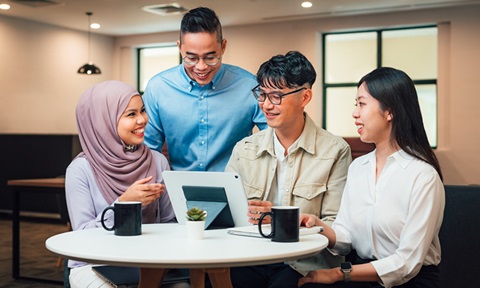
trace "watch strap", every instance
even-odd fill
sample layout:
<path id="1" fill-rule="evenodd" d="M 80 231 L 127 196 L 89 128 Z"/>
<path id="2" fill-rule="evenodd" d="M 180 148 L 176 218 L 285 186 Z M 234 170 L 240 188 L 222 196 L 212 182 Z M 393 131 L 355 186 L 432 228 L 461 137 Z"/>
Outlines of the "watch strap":
<path id="1" fill-rule="evenodd" d="M 351 277 L 350 273 L 352 270 L 352 264 L 350 262 L 346 262 L 341 264 L 341 270 L 344 275 L 344 280 L 345 282 L 349 282 L 351 281 Z"/>
<path id="2" fill-rule="evenodd" d="M 352 270 L 346 270 L 342 271 L 344 274 L 344 280 L 345 282 L 349 282 L 351 281 L 351 277 L 350 272 Z"/>

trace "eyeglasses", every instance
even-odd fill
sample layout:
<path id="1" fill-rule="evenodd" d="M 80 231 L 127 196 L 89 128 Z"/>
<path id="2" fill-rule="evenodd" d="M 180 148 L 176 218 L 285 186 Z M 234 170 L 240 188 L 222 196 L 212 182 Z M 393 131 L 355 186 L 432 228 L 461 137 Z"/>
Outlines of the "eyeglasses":
<path id="1" fill-rule="evenodd" d="M 183 56 L 183 60 L 186 64 L 194 66 L 195 65 L 202 59 L 205 64 L 209 66 L 214 66 L 219 62 L 221 58 L 214 55 L 208 55 L 204 57 L 200 57 L 193 55 L 188 55 L 184 57 Z"/>
<path id="2" fill-rule="evenodd" d="M 305 89 L 307 89 L 306 87 L 302 87 L 293 91 L 284 94 L 279 92 L 266 93 L 260 89 L 260 85 L 257 85 L 256 87 L 251 90 L 254 96 L 258 102 L 263 102 L 265 101 L 267 97 L 272 104 L 276 105 L 280 105 L 282 102 L 283 97 L 287 96 L 288 95 L 296 93 Z"/>

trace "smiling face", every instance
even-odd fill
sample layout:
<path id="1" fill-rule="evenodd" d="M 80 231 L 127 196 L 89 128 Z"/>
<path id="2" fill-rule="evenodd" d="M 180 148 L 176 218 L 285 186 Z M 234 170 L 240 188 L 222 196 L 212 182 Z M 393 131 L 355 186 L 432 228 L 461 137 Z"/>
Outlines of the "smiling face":
<path id="1" fill-rule="evenodd" d="M 307 88 L 283 97 L 280 105 L 273 105 L 267 96 L 264 102 L 259 102 L 260 107 L 266 117 L 267 123 L 270 127 L 274 128 L 277 133 L 288 134 L 296 134 L 300 135 L 301 131 L 303 131 L 304 121 L 304 117 L 303 115 L 304 109 L 311 99 L 312 93 L 310 89 Z M 298 89 L 299 88 L 285 88 L 281 89 L 277 88 L 265 87 L 260 86 L 260 90 L 265 93 L 278 93 L 285 94 Z"/>
<path id="2" fill-rule="evenodd" d="M 187 56 L 192 57 L 197 57 L 202 58 L 210 56 L 220 57 L 220 61 L 212 66 L 207 65 L 201 58 L 198 63 L 191 65 L 183 62 L 184 67 L 187 74 L 191 79 L 195 81 L 201 86 L 210 83 L 221 65 L 221 57 L 222 57 L 226 47 L 226 40 L 222 40 L 222 43 L 217 42 L 217 38 L 216 33 L 212 34 L 205 32 L 200 32 L 196 33 L 187 33 L 182 35 L 182 41 L 178 43 L 178 44 L 182 58 Z"/>
<path id="3" fill-rule="evenodd" d="M 139 145 L 143 143 L 144 139 L 144 133 L 145 127 L 148 122 L 148 117 L 145 110 L 143 102 L 140 96 L 136 95 L 131 98 L 129 103 L 127 107 L 120 117 L 118 121 L 117 130 L 118 135 L 125 144 L 130 145 Z"/>
<path id="4" fill-rule="evenodd" d="M 383 144 L 389 144 L 392 131 L 392 115 L 388 110 L 383 111 L 380 106 L 380 102 L 376 99 L 367 91 L 365 82 L 358 87 L 356 98 L 356 107 L 352 115 L 355 120 L 355 124 L 357 127 L 357 132 L 359 133 L 361 141 L 368 143 L 375 143 L 377 147 Z"/>

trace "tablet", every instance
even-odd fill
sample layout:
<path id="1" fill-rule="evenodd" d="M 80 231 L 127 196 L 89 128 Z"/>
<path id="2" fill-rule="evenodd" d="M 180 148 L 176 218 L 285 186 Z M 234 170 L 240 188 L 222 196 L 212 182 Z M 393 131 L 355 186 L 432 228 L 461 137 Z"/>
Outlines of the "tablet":
<path id="1" fill-rule="evenodd" d="M 163 171 L 163 176 L 165 183 L 176 217 L 179 224 L 185 224 L 186 218 L 186 211 L 192 207 L 198 207 L 207 211 L 206 224 L 205 222 L 206 229 L 237 227 L 252 225 L 248 221 L 247 213 L 248 209 L 248 205 L 247 198 L 244 191 L 242 180 L 238 174 L 231 172 L 214 172 L 192 171 Z"/>

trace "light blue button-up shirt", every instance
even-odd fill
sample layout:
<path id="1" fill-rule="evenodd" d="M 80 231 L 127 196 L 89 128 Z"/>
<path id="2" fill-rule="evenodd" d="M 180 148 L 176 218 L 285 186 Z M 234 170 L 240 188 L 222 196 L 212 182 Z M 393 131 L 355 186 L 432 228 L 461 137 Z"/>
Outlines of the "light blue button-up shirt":
<path id="1" fill-rule="evenodd" d="M 255 125 L 261 130 L 267 127 L 265 118 L 250 90 L 258 84 L 255 77 L 249 72 L 241 68 L 226 64 L 222 64 L 211 83 L 202 87 L 188 77 L 182 64 L 155 75 L 149 82 L 143 97 L 149 120 L 145 133 L 145 143 L 152 149 L 160 151 L 166 140 L 170 162 L 172 170 L 223 171 L 230 157 L 234 145 L 243 138 L 252 134 L 252 130 Z"/>

